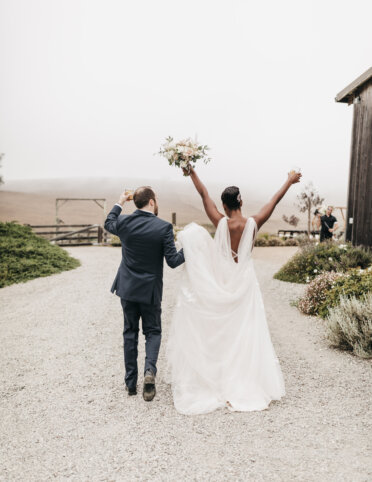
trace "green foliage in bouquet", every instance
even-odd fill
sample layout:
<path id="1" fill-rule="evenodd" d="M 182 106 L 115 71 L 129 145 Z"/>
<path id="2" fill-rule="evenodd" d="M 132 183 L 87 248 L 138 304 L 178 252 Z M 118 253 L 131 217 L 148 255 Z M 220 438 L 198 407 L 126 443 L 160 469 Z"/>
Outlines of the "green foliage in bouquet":
<path id="1" fill-rule="evenodd" d="M 372 265 L 372 253 L 360 247 L 354 247 L 349 244 L 339 245 L 333 242 L 327 242 L 329 243 L 307 244 L 301 247 L 301 250 L 292 257 L 273 277 L 283 281 L 298 283 L 308 283 L 321 273 L 334 271 L 339 272 L 344 272 L 351 268 L 359 268 L 364 269 Z"/>
<path id="2" fill-rule="evenodd" d="M 352 297 L 341 296 L 339 305 L 330 309 L 329 317 L 327 319 L 328 340 L 332 346 L 344 350 L 352 351 L 355 355 L 364 358 L 372 358 L 372 292 L 367 295 L 364 295 L 359 299 Z"/>
<path id="3" fill-rule="evenodd" d="M 67 252 L 57 245 L 51 245 L 50 242 L 34 234 L 29 226 L 24 226 L 14 222 L 8 222 L 4 223 L 0 223 L 0 288 L 15 283 L 24 282 L 35 278 L 47 276 L 67 270 L 71 270 L 81 265 L 77 259 L 71 257 Z"/>

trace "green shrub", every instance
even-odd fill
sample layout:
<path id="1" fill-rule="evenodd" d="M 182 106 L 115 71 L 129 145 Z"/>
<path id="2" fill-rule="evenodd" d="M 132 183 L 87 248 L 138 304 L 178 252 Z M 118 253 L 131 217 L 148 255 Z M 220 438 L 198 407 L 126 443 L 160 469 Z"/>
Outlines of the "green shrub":
<path id="1" fill-rule="evenodd" d="M 15 283 L 24 282 L 39 277 L 46 276 L 66 270 L 73 269 L 80 266 L 80 262 L 70 256 L 67 252 L 57 245 L 51 245 L 49 241 L 34 234 L 29 226 L 24 226 L 11 221 L 6 223 L 0 223 L 0 288 Z"/>
<path id="2" fill-rule="evenodd" d="M 340 273 L 330 272 L 328 273 L 323 273 L 318 276 L 312 281 L 308 285 L 303 296 L 298 300 L 297 305 L 298 309 L 304 314 L 314 316 L 318 315 L 320 306 L 323 304 L 327 296 L 328 291 L 332 288 L 334 284 L 337 279 L 344 275 Z"/>
<path id="3" fill-rule="evenodd" d="M 273 236 L 274 237 L 269 238 L 268 241 L 268 246 L 282 246 L 284 245 L 284 241 L 281 238 Z"/>
<path id="4" fill-rule="evenodd" d="M 295 238 L 286 238 L 284 242 L 284 246 L 299 246 L 299 241 Z"/>
<path id="5" fill-rule="evenodd" d="M 270 234 L 265 232 L 262 232 L 258 234 L 257 239 L 263 239 L 268 240 L 271 236 Z"/>
<path id="6" fill-rule="evenodd" d="M 341 296 L 339 306 L 330 309 L 329 317 L 327 318 L 328 340 L 332 346 L 345 350 L 349 350 L 359 357 L 368 358 L 372 358 L 372 292 L 360 299 Z"/>
<path id="7" fill-rule="evenodd" d="M 317 243 L 317 240 L 313 238 L 308 238 L 310 237 L 306 234 L 300 234 L 295 238 L 300 246 L 306 246 L 313 245 Z"/>
<path id="8" fill-rule="evenodd" d="M 360 247 L 354 247 L 349 244 L 340 245 L 333 242 L 328 243 L 308 244 L 302 246 L 300 251 L 293 256 L 273 277 L 283 281 L 298 283 L 308 283 L 321 273 L 330 271 L 343 272 L 351 268 L 360 268 L 364 269 L 372 265 L 372 253 Z"/>
<path id="9" fill-rule="evenodd" d="M 370 269 L 364 271 L 358 270 L 351 270 L 336 280 L 334 282 L 333 286 L 327 291 L 323 301 L 318 309 L 318 314 L 323 318 L 327 317 L 330 309 L 336 306 L 340 303 L 341 296 L 350 297 L 354 297 L 358 299 L 371 292 L 372 292 L 372 270 Z"/>
<path id="10" fill-rule="evenodd" d="M 259 247 L 263 247 L 268 246 L 268 240 L 266 238 L 262 237 L 257 237 L 255 241 L 255 246 Z"/>
<path id="11" fill-rule="evenodd" d="M 119 237 L 115 235 L 111 235 L 110 242 L 111 245 L 114 246 L 121 246 L 121 242 Z"/>
<path id="12" fill-rule="evenodd" d="M 298 241 L 294 238 L 290 238 L 280 237 L 263 233 L 263 235 L 259 235 L 256 239 L 255 242 L 255 246 L 261 247 L 266 246 L 298 246 Z"/>

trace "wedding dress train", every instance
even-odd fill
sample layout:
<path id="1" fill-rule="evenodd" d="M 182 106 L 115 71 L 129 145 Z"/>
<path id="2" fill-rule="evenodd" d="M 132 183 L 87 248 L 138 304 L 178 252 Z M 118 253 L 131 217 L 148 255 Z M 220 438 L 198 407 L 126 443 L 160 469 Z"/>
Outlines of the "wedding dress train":
<path id="1" fill-rule="evenodd" d="M 194 223 L 189 224 L 177 235 L 183 247 L 186 261 L 182 274 L 167 347 L 168 366 L 175 408 L 182 414 L 203 414 L 224 406 L 233 411 L 249 411 L 266 409 L 272 400 L 279 400 L 285 393 L 282 372 L 270 338 L 262 297 L 251 257 L 251 253 L 257 231 L 257 227 L 254 218 L 248 218 L 237 250 L 238 264 L 233 260 L 227 217 L 219 221 L 214 240 L 204 228 Z"/>

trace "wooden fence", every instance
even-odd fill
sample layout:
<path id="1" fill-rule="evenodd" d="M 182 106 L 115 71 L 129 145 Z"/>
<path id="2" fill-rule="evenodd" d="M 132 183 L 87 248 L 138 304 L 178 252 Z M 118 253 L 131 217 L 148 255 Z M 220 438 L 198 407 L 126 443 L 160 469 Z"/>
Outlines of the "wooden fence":
<path id="1" fill-rule="evenodd" d="M 282 229 L 278 231 L 278 236 L 281 237 L 287 237 L 292 238 L 296 237 L 300 235 L 306 235 L 308 234 L 307 230 Z M 319 230 L 311 231 L 310 232 L 310 238 L 319 238 L 320 234 Z M 344 234 L 344 230 L 340 230 L 335 233 L 334 238 L 337 239 L 341 238 Z"/>
<path id="2" fill-rule="evenodd" d="M 74 224 L 66 225 L 68 224 L 48 225 L 30 225 L 28 224 L 37 235 L 45 238 L 52 242 L 61 246 L 81 246 L 86 245 L 103 244 L 107 242 L 107 233 L 103 229 L 101 225 L 95 224 L 91 225 L 87 224 Z"/>

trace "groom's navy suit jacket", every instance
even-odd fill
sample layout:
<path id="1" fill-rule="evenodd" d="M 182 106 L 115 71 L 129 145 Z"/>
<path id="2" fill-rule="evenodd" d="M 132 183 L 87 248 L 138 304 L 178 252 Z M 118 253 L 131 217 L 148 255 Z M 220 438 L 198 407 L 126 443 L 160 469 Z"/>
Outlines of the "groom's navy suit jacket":
<path id="1" fill-rule="evenodd" d="M 122 259 L 111 290 L 124 300 L 150 304 L 160 304 L 162 299 L 163 277 L 163 257 L 171 268 L 175 268 L 184 262 L 183 250 L 177 252 L 174 240 L 172 224 L 160 219 L 152 213 L 138 209 L 129 215 L 121 215 L 121 208 L 115 205 L 107 217 L 104 226 L 107 231 L 119 237 L 122 245 Z"/>

